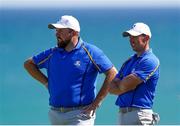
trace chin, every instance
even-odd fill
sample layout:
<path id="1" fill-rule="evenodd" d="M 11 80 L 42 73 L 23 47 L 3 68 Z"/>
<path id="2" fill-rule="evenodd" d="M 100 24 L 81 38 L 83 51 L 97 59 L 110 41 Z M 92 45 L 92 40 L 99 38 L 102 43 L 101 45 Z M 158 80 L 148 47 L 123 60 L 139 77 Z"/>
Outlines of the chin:
<path id="1" fill-rule="evenodd" d="M 133 48 L 133 51 L 137 52 L 137 50 Z"/>

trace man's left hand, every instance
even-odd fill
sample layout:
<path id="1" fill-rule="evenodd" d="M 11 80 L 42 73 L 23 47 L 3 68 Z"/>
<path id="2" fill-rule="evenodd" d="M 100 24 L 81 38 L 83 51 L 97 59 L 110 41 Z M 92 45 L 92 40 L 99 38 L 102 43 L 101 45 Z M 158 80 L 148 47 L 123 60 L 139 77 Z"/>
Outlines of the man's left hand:
<path id="1" fill-rule="evenodd" d="M 94 116 L 96 109 L 101 105 L 94 102 L 92 103 L 85 108 L 84 109 L 83 113 L 85 114 L 89 114 L 87 115 L 93 116 L 93 114 Z"/>

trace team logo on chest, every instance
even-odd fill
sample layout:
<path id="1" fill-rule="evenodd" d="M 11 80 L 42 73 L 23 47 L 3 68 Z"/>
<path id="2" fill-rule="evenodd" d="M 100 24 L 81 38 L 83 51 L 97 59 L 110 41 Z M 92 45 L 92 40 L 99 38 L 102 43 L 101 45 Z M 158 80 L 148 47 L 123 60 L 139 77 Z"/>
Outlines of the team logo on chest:
<path id="1" fill-rule="evenodd" d="M 77 62 L 76 60 L 74 64 L 76 67 L 80 67 L 81 63 L 78 59 Z"/>
<path id="2" fill-rule="evenodd" d="M 135 68 L 133 68 L 131 72 L 132 73 L 136 72 L 135 71 Z"/>

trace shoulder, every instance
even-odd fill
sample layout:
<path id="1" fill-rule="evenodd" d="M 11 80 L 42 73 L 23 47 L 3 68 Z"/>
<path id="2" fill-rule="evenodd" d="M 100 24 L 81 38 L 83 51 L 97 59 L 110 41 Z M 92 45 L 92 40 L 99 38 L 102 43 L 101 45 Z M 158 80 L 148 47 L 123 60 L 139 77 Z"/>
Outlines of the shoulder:
<path id="1" fill-rule="evenodd" d="M 52 47 L 50 48 L 45 50 L 41 53 L 49 54 L 53 53 L 57 48 L 58 47 Z"/>
<path id="2" fill-rule="evenodd" d="M 56 49 L 57 51 L 57 47 L 52 47 L 48 49 L 43 52 L 51 53 L 55 51 Z"/>
<path id="3" fill-rule="evenodd" d="M 45 58 L 52 54 L 57 48 L 58 47 L 54 47 L 50 48 L 40 52 L 40 53 L 35 54 L 33 57 L 37 57 L 40 58 L 42 58 L 40 57 Z"/>
<path id="4" fill-rule="evenodd" d="M 103 54 L 103 51 L 95 45 L 85 42 L 84 41 L 84 45 L 88 50 L 91 54 Z"/>
<path id="5" fill-rule="evenodd" d="M 140 64 L 145 65 L 151 67 L 155 67 L 160 65 L 160 62 L 158 58 L 151 52 L 152 53 L 147 54 L 149 55 L 144 56 L 140 62 Z"/>

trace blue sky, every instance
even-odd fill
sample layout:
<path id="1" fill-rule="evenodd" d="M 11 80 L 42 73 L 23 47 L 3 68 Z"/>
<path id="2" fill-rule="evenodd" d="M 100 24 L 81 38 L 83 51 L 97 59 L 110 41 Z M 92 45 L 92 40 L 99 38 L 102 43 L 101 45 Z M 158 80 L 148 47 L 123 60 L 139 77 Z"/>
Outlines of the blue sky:
<path id="1" fill-rule="evenodd" d="M 180 1 L 178 0 L 0 0 L 0 8 L 25 8 L 29 7 L 34 8 L 39 7 L 45 8 L 54 7 L 60 7 L 64 8 L 69 7 L 79 7 L 83 8 L 92 7 L 113 7 L 158 7 L 179 7 L 180 9 Z"/>

